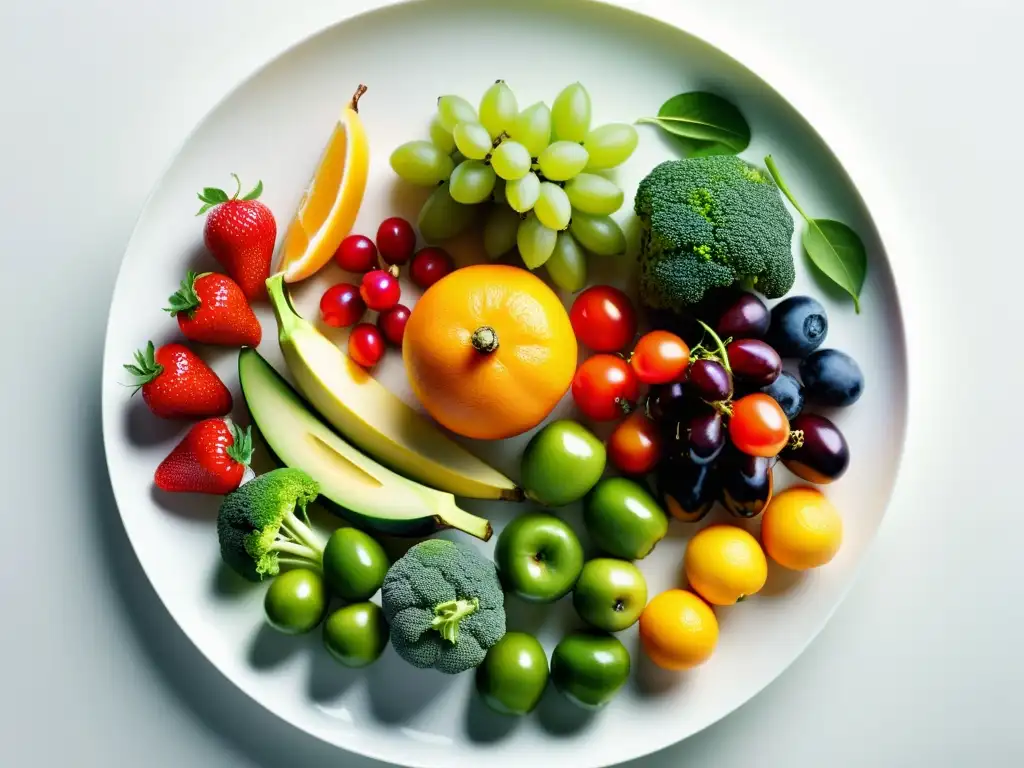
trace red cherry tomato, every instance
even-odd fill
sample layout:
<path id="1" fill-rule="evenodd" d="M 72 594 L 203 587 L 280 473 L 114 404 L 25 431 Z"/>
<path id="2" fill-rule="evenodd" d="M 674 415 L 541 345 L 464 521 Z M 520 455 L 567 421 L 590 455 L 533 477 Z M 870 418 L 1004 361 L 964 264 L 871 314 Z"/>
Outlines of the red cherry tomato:
<path id="1" fill-rule="evenodd" d="M 334 257 L 337 264 L 344 270 L 354 273 L 361 274 L 377 268 L 377 249 L 372 240 L 364 235 L 349 235 L 341 243 Z"/>
<path id="2" fill-rule="evenodd" d="M 414 284 L 424 290 L 454 270 L 455 266 L 451 256 L 443 249 L 435 247 L 427 247 L 418 251 L 413 258 L 410 267 L 410 277 Z"/>
<path id="3" fill-rule="evenodd" d="M 401 304 L 396 304 L 395 306 L 381 313 L 378 318 L 377 324 L 387 341 L 396 346 L 402 345 L 406 325 L 410 315 L 409 308 Z"/>
<path id="4" fill-rule="evenodd" d="M 361 366 L 368 369 L 374 367 L 382 357 L 385 351 L 385 341 L 380 331 L 375 325 L 368 323 L 360 323 L 351 330 L 348 342 L 348 353 L 351 359 Z"/>
<path id="5" fill-rule="evenodd" d="M 360 320 L 366 311 L 366 306 L 357 287 L 351 284 L 341 283 L 328 288 L 323 295 L 320 302 L 320 310 L 323 321 L 326 325 L 339 328 L 352 326 Z"/>
<path id="6" fill-rule="evenodd" d="M 788 442 L 790 429 L 789 421 L 779 404 L 769 394 L 755 393 L 741 398 L 733 403 L 731 416 L 729 420 L 729 436 L 736 448 L 749 455 L 769 458 L 777 455 Z"/>
<path id="7" fill-rule="evenodd" d="M 607 446 L 608 456 L 613 465 L 624 474 L 633 475 L 641 475 L 651 472 L 661 459 L 663 448 L 663 441 L 656 424 L 643 413 L 637 410 L 616 427 L 609 438 Z"/>
<path id="8" fill-rule="evenodd" d="M 570 311 L 570 319 L 577 339 L 585 346 L 597 352 L 616 352 L 625 349 L 635 337 L 637 326 L 637 318 L 635 310 L 628 296 L 619 289 L 604 284 L 585 289 L 575 300 Z"/>
<path id="9" fill-rule="evenodd" d="M 375 242 L 382 258 L 389 264 L 405 264 L 412 256 L 415 248 L 416 240 L 415 232 L 411 224 L 403 218 L 393 217 L 387 219 L 380 224 Z"/>
<path id="10" fill-rule="evenodd" d="M 688 345 L 678 336 L 667 331 L 657 330 L 645 334 L 638 342 L 630 358 L 630 363 L 641 382 L 652 385 L 668 383 L 679 379 L 688 366 L 690 351 Z"/>
<path id="11" fill-rule="evenodd" d="M 384 270 L 377 269 L 367 273 L 363 277 L 360 288 L 360 294 L 367 307 L 375 311 L 381 312 L 393 307 L 399 302 L 401 295 L 401 289 L 398 279 L 390 273 Z"/>
<path id="12" fill-rule="evenodd" d="M 623 359 L 609 354 L 600 354 L 587 359 L 578 369 L 573 380 L 571 389 L 574 400 L 581 411 L 589 418 L 596 421 L 608 421 L 613 420 L 625 414 L 634 406 L 639 394 L 639 383 L 633 370 Z"/>

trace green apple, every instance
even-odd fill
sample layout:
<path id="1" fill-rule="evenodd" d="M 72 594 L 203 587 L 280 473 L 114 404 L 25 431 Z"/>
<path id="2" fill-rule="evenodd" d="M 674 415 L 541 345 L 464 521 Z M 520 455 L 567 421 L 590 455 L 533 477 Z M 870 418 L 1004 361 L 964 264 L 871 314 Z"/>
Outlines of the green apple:
<path id="1" fill-rule="evenodd" d="M 601 480 L 586 497 L 584 508 L 584 521 L 588 532 L 593 540 L 604 552 L 615 557 L 627 559 L 641 559 L 648 555 L 659 541 L 667 534 L 669 518 L 647 490 L 635 481 L 619 477 L 612 477 Z"/>
<path id="2" fill-rule="evenodd" d="M 543 648 L 537 639 L 531 635 L 520 632 L 507 632 L 496 644 L 489 649 L 483 662 L 477 667 L 476 678 L 477 688 L 486 704 L 497 712 L 514 715 L 525 715 L 535 708 L 543 693 L 549 677 L 548 661 Z"/>
<path id="3" fill-rule="evenodd" d="M 620 631 L 630 626 L 638 620 L 646 604 L 647 588 L 643 574 L 632 562 L 609 558 L 598 558 L 588 561 L 584 566 L 573 591 L 573 604 L 580 617 L 594 627 L 610 632 Z"/>
<path id="4" fill-rule="evenodd" d="M 578 423 L 570 420 L 559 420 L 549 424 L 536 433 L 528 444 L 522 456 L 521 481 L 527 498 L 543 506 L 560 507 L 579 500 L 596 484 L 605 469 L 606 453 L 604 445 L 593 433 Z"/>
<path id="5" fill-rule="evenodd" d="M 579 706 L 591 709 L 599 708 L 611 700 L 625 682 L 630 672 L 630 654 L 620 641 L 609 634 L 598 632 L 577 632 L 568 635 L 561 640 L 553 652 L 551 664 L 551 678 L 557 690 Z"/>
<path id="6" fill-rule="evenodd" d="M 564 521 L 550 514 L 535 512 L 520 515 L 503 529 L 496 544 L 494 557 L 503 584 L 507 590 L 528 601 L 544 603 L 559 599 L 571 590 L 581 572 L 584 558 L 582 547 L 571 527 Z"/>

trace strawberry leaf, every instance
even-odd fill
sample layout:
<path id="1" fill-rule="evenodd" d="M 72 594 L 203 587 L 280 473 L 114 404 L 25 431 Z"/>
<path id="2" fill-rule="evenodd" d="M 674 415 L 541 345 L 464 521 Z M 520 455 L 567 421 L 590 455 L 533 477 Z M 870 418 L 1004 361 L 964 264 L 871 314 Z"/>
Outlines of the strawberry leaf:
<path id="1" fill-rule="evenodd" d="M 251 436 L 251 427 L 246 427 L 244 430 L 233 422 L 228 421 L 233 438 L 233 444 L 226 449 L 227 455 L 243 466 L 248 466 L 252 460 L 253 448 Z"/>
<path id="2" fill-rule="evenodd" d="M 241 200 L 254 200 L 258 198 L 262 194 L 263 190 L 263 185 L 261 179 L 254 188 L 247 194 Z"/>
<path id="3" fill-rule="evenodd" d="M 153 342 L 149 340 L 145 352 L 139 350 L 135 352 L 136 365 L 124 365 L 123 367 L 136 378 L 135 384 L 137 389 L 157 378 L 164 370 L 163 366 L 155 362 L 155 348 Z"/>
<path id="4" fill-rule="evenodd" d="M 194 271 L 188 271 L 186 277 L 180 284 L 180 289 L 169 297 L 168 302 L 170 306 L 163 309 L 173 317 L 185 312 L 189 318 L 193 317 L 197 309 L 201 306 L 201 302 L 195 290 L 195 282 L 198 276 Z"/>

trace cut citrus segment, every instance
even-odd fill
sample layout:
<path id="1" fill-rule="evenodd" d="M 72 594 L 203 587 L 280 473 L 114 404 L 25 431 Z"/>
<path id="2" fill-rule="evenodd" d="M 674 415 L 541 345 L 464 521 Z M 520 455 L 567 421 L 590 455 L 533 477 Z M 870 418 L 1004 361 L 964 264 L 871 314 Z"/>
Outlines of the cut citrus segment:
<path id="1" fill-rule="evenodd" d="M 344 238 L 352 229 L 365 191 L 369 164 L 369 149 L 365 130 L 358 113 L 358 101 L 367 88 L 361 84 L 350 102 L 343 111 L 322 154 L 315 173 L 299 204 L 298 209 L 287 230 L 283 241 L 278 271 L 283 272 L 286 283 L 296 282 L 312 276 L 329 261 Z"/>

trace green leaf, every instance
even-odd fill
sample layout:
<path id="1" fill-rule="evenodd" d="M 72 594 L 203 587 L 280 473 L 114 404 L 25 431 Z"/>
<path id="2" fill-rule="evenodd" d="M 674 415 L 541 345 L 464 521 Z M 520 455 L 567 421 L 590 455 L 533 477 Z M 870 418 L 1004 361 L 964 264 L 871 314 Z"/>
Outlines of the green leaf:
<path id="1" fill-rule="evenodd" d="M 748 123 L 734 104 L 710 92 L 691 92 L 677 95 L 664 102 L 656 117 L 641 118 L 636 122 L 654 124 L 673 135 L 723 147 L 731 154 L 739 154 L 750 144 L 751 133 Z M 713 154 L 725 154 L 716 150 Z"/>
<path id="2" fill-rule="evenodd" d="M 242 200 L 254 200 L 258 198 L 262 194 L 263 190 L 263 185 L 261 180 L 257 183 L 256 187 L 243 197 Z"/>
<path id="3" fill-rule="evenodd" d="M 218 188 L 210 188 L 208 187 L 203 189 L 203 191 L 200 195 L 200 199 L 210 203 L 215 203 L 226 202 L 229 198 L 225 191 Z"/>
<path id="4" fill-rule="evenodd" d="M 859 296 L 865 282 L 867 269 L 867 256 L 865 247 L 859 236 L 849 227 L 841 222 L 829 219 L 807 219 L 808 226 L 802 237 L 803 246 L 812 262 L 826 275 L 850 294 L 853 299 L 856 312 L 860 312 Z"/>

